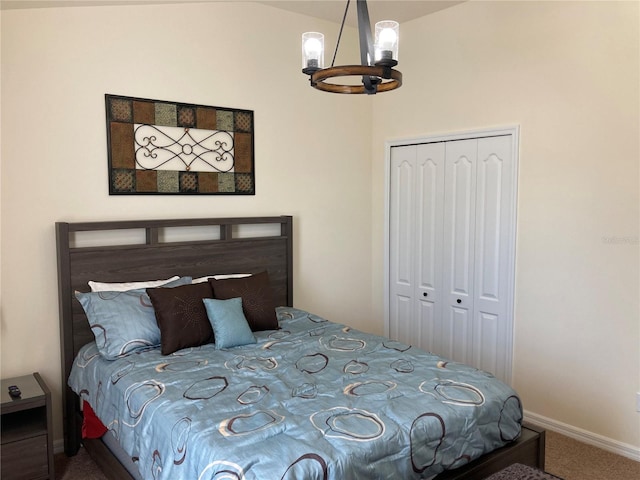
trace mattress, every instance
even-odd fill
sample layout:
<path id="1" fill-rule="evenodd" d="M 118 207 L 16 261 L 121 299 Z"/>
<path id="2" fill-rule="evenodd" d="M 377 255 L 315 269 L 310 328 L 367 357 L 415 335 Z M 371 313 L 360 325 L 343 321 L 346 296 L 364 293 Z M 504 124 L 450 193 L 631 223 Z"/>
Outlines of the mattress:
<path id="1" fill-rule="evenodd" d="M 519 437 L 522 418 L 522 405 L 515 391 L 486 372 L 455 363 L 397 341 L 361 332 L 301 310 L 283 307 L 277 309 L 280 329 L 255 333 L 257 344 L 218 350 L 213 343 L 163 356 L 158 348 L 139 352 L 112 361 L 101 357 L 94 342 L 85 345 L 77 355 L 68 385 L 88 403 L 128 455 L 136 462 L 142 479 L 237 479 L 424 479 L 463 465 Z"/>

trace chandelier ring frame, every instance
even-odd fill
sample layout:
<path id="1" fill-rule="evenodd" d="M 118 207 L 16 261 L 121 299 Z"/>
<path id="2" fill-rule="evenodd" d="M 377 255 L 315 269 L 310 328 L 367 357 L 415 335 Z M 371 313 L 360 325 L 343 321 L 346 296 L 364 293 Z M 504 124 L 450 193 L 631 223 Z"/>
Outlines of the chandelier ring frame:
<path id="1" fill-rule="evenodd" d="M 390 91 L 399 88 L 402 84 L 402 73 L 399 71 L 386 66 L 346 65 L 319 69 L 310 75 L 310 80 L 311 86 L 319 90 L 335 93 L 352 94 L 363 94 L 368 93 L 363 85 L 347 85 L 335 83 L 329 83 L 324 81 L 332 78 L 350 76 L 366 76 L 375 77 L 390 81 L 383 81 L 376 86 L 376 91 L 381 92 Z"/>

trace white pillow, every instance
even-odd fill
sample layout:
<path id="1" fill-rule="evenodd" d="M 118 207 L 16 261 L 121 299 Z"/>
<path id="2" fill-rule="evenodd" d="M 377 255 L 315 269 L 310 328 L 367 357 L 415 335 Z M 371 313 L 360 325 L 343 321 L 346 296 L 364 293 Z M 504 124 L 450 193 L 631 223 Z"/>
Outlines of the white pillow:
<path id="1" fill-rule="evenodd" d="M 112 291 L 121 292 L 135 289 L 146 288 L 151 288 L 161 286 L 173 281 L 178 280 L 180 276 L 173 276 L 173 277 L 163 280 L 144 281 L 134 282 L 109 283 L 89 281 L 88 284 L 92 292 Z"/>
<path id="2" fill-rule="evenodd" d="M 192 280 L 192 284 L 207 282 L 208 280 L 213 278 L 217 280 L 233 278 L 242 278 L 251 276 L 252 274 L 243 273 L 245 274 L 220 274 L 216 275 L 199 277 Z"/>

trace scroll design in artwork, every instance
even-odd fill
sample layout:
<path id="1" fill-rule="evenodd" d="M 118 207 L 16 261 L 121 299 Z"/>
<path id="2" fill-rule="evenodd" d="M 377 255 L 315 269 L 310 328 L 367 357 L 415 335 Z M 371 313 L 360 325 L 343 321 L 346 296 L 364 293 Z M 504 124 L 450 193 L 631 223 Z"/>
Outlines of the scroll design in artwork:
<path id="1" fill-rule="evenodd" d="M 135 126 L 135 145 L 136 165 L 143 169 L 150 170 L 165 169 L 169 165 L 180 163 L 178 170 L 192 171 L 208 171 L 227 172 L 232 171 L 234 164 L 234 139 L 233 132 L 221 131 L 212 131 L 187 128 L 162 127 L 154 125 L 141 124 Z"/>

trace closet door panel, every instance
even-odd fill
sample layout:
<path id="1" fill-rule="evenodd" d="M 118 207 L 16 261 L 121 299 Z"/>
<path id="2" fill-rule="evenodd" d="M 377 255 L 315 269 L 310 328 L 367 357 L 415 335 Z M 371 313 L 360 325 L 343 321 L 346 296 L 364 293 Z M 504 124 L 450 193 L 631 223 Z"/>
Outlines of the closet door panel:
<path id="1" fill-rule="evenodd" d="M 442 212 L 444 181 L 444 159 L 445 147 L 444 142 L 417 146 L 417 172 L 416 201 L 417 215 L 416 219 L 417 229 L 417 255 L 419 268 L 418 272 L 418 288 L 421 294 L 428 293 L 434 302 L 440 290 L 440 278 L 441 260 L 439 254 L 442 244 L 442 236 L 441 236 L 443 216 Z"/>
<path id="2" fill-rule="evenodd" d="M 453 360 L 463 362 L 467 361 L 467 349 L 471 344 L 472 336 L 474 265 L 476 182 L 477 139 L 447 142 L 446 147 L 445 174 L 443 248 L 443 307 L 446 311 L 442 320 L 450 325 L 443 325 L 443 345 L 455 345 L 455 352 L 452 348 L 443 353 Z"/>
<path id="3" fill-rule="evenodd" d="M 435 336 L 436 334 L 436 321 L 437 317 L 436 313 L 437 305 L 434 301 L 420 300 L 418 316 L 419 320 L 419 330 L 417 335 L 412 340 L 402 340 L 406 343 L 415 345 L 424 350 L 431 352 L 433 352 L 437 345 Z M 416 339 L 418 339 L 418 344 L 416 345 Z"/>
<path id="4" fill-rule="evenodd" d="M 390 337 L 399 341 L 410 343 L 411 339 L 416 338 L 418 329 L 413 313 L 415 306 L 412 298 L 397 294 L 392 296 L 390 305 L 392 318 L 396 319 L 390 324 Z"/>
<path id="5" fill-rule="evenodd" d="M 476 158 L 477 140 L 464 140 L 447 143 L 446 151 L 445 188 L 444 211 L 444 267 L 446 283 L 444 285 L 450 295 L 459 297 L 468 297 L 473 288 L 473 271 L 475 232 L 476 175 Z"/>
<path id="6" fill-rule="evenodd" d="M 419 347 L 427 350 L 432 351 L 437 344 L 437 339 L 441 336 L 440 319 L 441 303 L 442 233 L 445 154 L 445 143 L 433 143 L 418 145 L 416 155 L 417 162 L 416 209 L 416 232 L 417 236 L 416 255 L 417 259 L 416 280 L 416 295 L 419 300 L 419 307 L 418 317 L 420 324 Z"/>
<path id="7" fill-rule="evenodd" d="M 498 343 L 499 319 L 497 315 L 492 314 L 485 312 L 478 312 L 474 321 L 474 332 L 473 361 L 469 363 L 477 368 L 490 372 L 496 376 L 501 368 L 499 364 L 499 351 L 501 347 Z"/>
<path id="8" fill-rule="evenodd" d="M 416 173 L 415 158 L 415 146 L 410 146 L 393 148 L 391 162 L 391 180 L 390 211 L 391 224 L 390 235 L 390 247 L 391 285 L 392 290 L 407 297 L 412 297 L 415 256 L 414 250 L 415 246 L 414 220 L 416 207 L 414 198 L 415 198 L 414 178 Z"/>
<path id="9" fill-rule="evenodd" d="M 415 200 L 416 150 L 415 146 L 394 147 L 391 152 L 390 191 L 390 270 L 389 275 L 391 320 L 390 325 L 390 335 L 399 341 L 408 342 L 411 338 L 416 338 L 417 326 L 415 292 L 415 215 L 416 209 Z"/>
<path id="10" fill-rule="evenodd" d="M 455 361 L 468 364 L 472 364 L 471 351 L 471 332 L 472 326 L 471 317 L 471 312 L 465 308 L 451 307 L 449 311 L 448 321 L 445 326 L 446 340 L 444 344 L 446 347 L 446 351 L 440 355 Z"/>
<path id="11" fill-rule="evenodd" d="M 477 234 L 476 255 L 476 264 L 478 268 L 478 274 L 476 278 L 476 285 L 479 297 L 489 300 L 499 300 L 500 294 L 499 290 L 500 276 L 499 268 L 500 254 L 500 240 L 501 178 L 503 165 L 499 158 L 492 154 L 487 158 L 479 161 L 478 170 L 477 212 L 476 221 Z"/>
<path id="12" fill-rule="evenodd" d="M 499 378 L 505 378 L 505 363 L 510 356 L 511 332 L 507 298 L 509 258 L 505 253 L 508 246 L 512 215 L 511 206 L 513 187 L 511 182 L 513 163 L 511 159 L 511 136 L 483 138 L 478 140 L 477 185 L 475 256 L 475 286 L 474 305 L 475 309 L 474 334 L 474 366 L 489 371 Z"/>
<path id="13" fill-rule="evenodd" d="M 478 140 L 477 195 L 476 220 L 476 264 L 477 268 L 476 283 L 477 298 L 495 303 L 499 302 L 506 292 L 503 291 L 504 261 L 500 251 L 505 248 L 502 243 L 508 241 L 505 237 L 508 233 L 505 229 L 509 220 L 509 207 L 508 202 L 511 195 L 509 178 L 510 174 L 510 137 L 495 137 Z"/>

